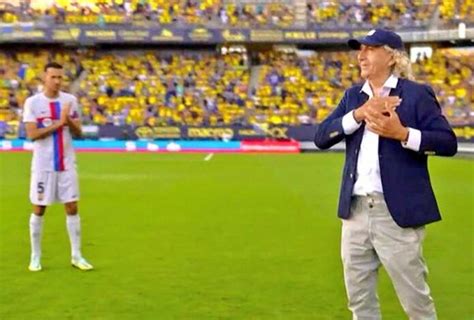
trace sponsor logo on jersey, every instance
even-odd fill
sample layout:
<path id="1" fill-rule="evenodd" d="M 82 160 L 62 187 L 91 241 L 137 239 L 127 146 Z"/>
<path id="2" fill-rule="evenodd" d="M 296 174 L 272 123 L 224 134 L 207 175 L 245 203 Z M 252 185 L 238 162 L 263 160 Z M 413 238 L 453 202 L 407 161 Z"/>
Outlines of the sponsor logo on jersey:
<path id="1" fill-rule="evenodd" d="M 50 118 L 46 118 L 42 120 L 42 125 L 45 127 L 51 126 L 53 123 L 52 119 Z"/>

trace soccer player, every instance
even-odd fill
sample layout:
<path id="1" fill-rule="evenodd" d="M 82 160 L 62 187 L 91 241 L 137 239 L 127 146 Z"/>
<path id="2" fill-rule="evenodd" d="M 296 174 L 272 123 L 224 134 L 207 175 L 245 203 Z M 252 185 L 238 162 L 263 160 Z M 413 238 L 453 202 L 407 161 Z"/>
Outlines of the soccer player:
<path id="1" fill-rule="evenodd" d="M 82 270 L 90 270 L 94 267 L 83 258 L 80 250 L 81 238 L 80 218 L 78 212 L 79 193 L 75 154 L 73 149 L 71 133 L 76 136 L 81 136 L 81 127 L 77 100 L 73 95 L 60 91 L 61 86 L 64 75 L 63 68 L 60 64 L 52 62 L 47 64 L 44 68 L 44 91 L 30 97 L 25 101 L 23 118 L 28 138 L 33 141 L 33 155 L 31 172 L 30 197 L 33 209 L 29 222 L 31 246 L 31 258 L 29 266 L 29 271 L 38 271 L 42 270 L 41 261 L 41 244 L 43 217 L 47 206 L 55 202 L 64 203 L 66 214 L 66 221 L 71 247 L 71 262 L 73 266 Z"/>

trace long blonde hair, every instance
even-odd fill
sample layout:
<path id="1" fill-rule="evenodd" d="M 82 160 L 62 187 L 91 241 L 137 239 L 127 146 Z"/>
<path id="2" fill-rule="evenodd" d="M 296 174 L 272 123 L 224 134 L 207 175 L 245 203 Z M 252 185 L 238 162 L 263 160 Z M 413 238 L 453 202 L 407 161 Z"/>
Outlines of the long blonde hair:
<path id="1" fill-rule="evenodd" d="M 410 60 L 407 53 L 405 51 L 392 49 L 392 48 L 384 44 L 384 49 L 393 54 L 395 63 L 392 66 L 392 72 L 395 76 L 400 77 L 406 78 L 410 80 L 414 80 L 415 79 L 413 74 Z"/>

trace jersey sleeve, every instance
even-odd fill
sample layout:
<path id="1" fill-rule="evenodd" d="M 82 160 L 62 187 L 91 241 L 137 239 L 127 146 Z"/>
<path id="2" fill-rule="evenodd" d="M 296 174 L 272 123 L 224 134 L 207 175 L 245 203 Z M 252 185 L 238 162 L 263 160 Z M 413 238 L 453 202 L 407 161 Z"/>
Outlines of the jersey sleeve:
<path id="1" fill-rule="evenodd" d="M 36 117 L 33 112 L 32 107 L 31 99 L 27 99 L 25 102 L 23 110 L 23 122 L 35 122 L 35 124 L 37 120 Z"/>

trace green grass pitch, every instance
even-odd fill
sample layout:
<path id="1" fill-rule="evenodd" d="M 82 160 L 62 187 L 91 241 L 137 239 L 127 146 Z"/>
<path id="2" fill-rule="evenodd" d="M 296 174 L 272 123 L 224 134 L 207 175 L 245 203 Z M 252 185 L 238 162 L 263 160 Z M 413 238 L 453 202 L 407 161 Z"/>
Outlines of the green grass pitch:
<path id="1" fill-rule="evenodd" d="M 62 207 L 56 204 L 48 209 L 44 226 L 42 272 L 34 273 L 27 271 L 29 256 L 28 218 L 31 211 L 28 198 L 30 153 L 0 153 L 0 319 L 322 319 L 351 319 L 346 304 L 339 250 L 341 222 L 336 217 L 337 198 L 343 161 L 343 154 L 251 155 L 216 154 L 210 161 L 204 161 L 205 154 L 78 154 L 81 193 L 80 210 L 83 229 L 83 254 L 97 269 L 91 272 L 80 272 L 69 265 L 69 246 Z M 428 226 L 424 252 L 430 270 L 429 281 L 440 319 L 474 319 L 473 288 L 473 232 L 474 164 L 473 160 L 430 158 L 431 177 L 444 220 Z M 405 319 L 389 279 L 382 270 L 378 285 L 384 319 Z"/>

